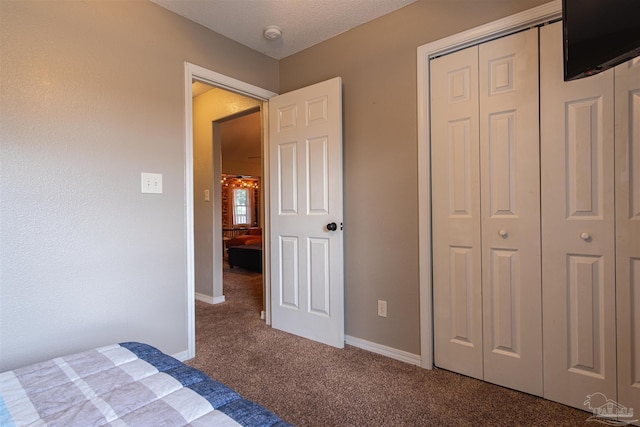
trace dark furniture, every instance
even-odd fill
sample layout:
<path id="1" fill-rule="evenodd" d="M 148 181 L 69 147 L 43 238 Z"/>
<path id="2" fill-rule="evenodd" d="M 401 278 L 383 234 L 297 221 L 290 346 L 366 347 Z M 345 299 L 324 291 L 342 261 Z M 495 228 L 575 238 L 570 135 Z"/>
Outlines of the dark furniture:
<path id="1" fill-rule="evenodd" d="M 246 245 L 234 246 L 227 248 L 228 256 L 228 261 L 231 268 L 236 267 L 234 266 L 257 272 L 262 272 L 262 245 L 260 243 Z"/>

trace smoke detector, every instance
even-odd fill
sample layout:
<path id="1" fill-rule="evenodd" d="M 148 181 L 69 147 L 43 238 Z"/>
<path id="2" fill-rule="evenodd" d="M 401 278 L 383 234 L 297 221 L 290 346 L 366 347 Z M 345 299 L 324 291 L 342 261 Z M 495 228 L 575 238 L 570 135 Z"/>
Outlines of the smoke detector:
<path id="1" fill-rule="evenodd" d="M 268 25 L 270 26 L 265 27 L 263 32 L 263 36 L 268 40 L 275 40 L 281 37 L 282 33 L 281 29 L 277 26 L 273 25 Z"/>

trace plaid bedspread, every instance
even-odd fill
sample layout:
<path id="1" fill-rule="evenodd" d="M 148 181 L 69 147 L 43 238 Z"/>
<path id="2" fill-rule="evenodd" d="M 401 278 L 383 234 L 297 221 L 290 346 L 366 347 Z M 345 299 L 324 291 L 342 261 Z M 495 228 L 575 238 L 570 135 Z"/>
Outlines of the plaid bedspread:
<path id="1" fill-rule="evenodd" d="M 121 343 L 54 359 L 6 372 L 0 374 L 0 425 L 4 427 L 13 426 L 188 426 L 290 426 L 256 403 L 244 399 L 232 389 L 211 379 L 199 370 L 192 368 L 148 345 L 139 343 Z"/>

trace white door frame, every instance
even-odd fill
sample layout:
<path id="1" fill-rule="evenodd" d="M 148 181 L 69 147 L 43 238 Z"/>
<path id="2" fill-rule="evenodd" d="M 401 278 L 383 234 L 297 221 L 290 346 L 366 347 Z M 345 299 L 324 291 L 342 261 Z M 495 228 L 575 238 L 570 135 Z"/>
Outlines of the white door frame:
<path id="1" fill-rule="evenodd" d="M 430 116 L 429 60 L 436 57 L 528 28 L 561 18 L 562 14 L 561 0 L 555 0 L 537 7 L 466 31 L 419 47 L 417 53 L 418 150 L 419 242 L 420 317 L 421 367 L 429 369 L 433 368 L 433 312 L 432 287 L 431 207 Z"/>
<path id="2" fill-rule="evenodd" d="M 195 266 L 194 227 L 193 132 L 192 81 L 195 79 L 226 90 L 266 102 L 269 99 L 278 94 L 270 91 L 190 63 L 185 62 L 185 196 L 185 217 L 187 280 L 187 339 L 188 337 L 186 359 L 191 359 L 195 357 Z M 265 143 L 268 136 L 268 129 L 267 108 L 262 108 L 263 127 L 263 179 L 264 209 L 265 213 L 263 228 L 264 235 L 269 236 L 269 191 L 269 167 L 268 150 L 264 150 Z M 268 241 L 265 241 L 263 254 L 265 258 L 263 277 L 265 281 L 265 307 L 267 324 L 270 324 L 270 299 L 269 258 Z M 221 230 L 213 230 L 213 242 L 222 241 Z"/>

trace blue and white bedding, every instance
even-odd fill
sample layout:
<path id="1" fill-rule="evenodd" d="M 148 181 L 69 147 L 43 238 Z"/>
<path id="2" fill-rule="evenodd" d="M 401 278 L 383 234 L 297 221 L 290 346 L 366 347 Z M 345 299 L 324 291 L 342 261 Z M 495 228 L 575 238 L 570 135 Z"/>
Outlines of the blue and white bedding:
<path id="1" fill-rule="evenodd" d="M 0 374 L 0 426 L 154 426 L 268 426 L 279 427 L 290 426 L 272 413 L 255 403 L 244 399 L 237 393 L 226 386 L 211 379 L 199 370 L 190 367 L 149 345 L 130 342 L 103 347 L 35 364 Z"/>

